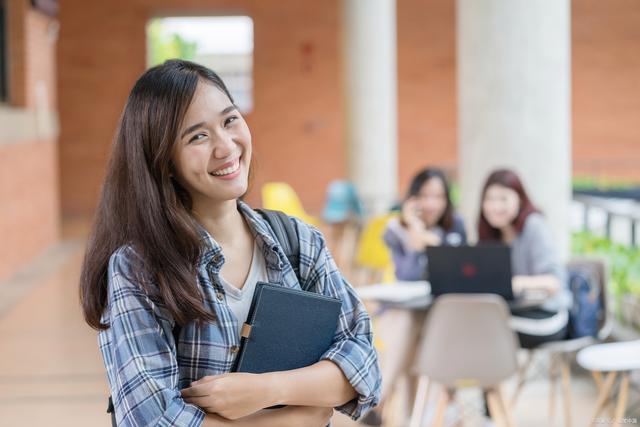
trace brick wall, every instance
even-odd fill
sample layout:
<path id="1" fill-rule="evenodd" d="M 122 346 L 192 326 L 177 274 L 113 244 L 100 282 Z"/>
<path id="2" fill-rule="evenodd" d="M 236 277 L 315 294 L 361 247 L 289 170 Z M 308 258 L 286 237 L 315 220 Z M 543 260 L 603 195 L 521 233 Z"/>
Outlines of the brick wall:
<path id="1" fill-rule="evenodd" d="M 572 1 L 573 119 L 573 140 L 574 174 L 605 178 L 640 181 L 640 2 L 633 0 L 612 0 L 604 2 L 589 0 Z"/>
<path id="2" fill-rule="evenodd" d="M 0 200 L 6 201 L 0 207 L 0 234 L 2 241 L 0 248 L 0 282 L 6 279 L 26 265 L 42 251 L 58 240 L 59 234 L 59 213 L 57 184 L 56 149 L 56 144 L 52 141 L 41 140 L 30 142 L 25 141 L 0 147 Z"/>
<path id="3" fill-rule="evenodd" d="M 98 191 L 117 120 L 134 80 L 145 70 L 145 24 L 153 15 L 216 14 L 245 14 L 254 19 L 254 112 L 246 116 L 253 135 L 255 177 L 250 202 L 258 203 L 261 184 L 269 180 L 284 180 L 290 182 L 312 209 L 319 209 L 325 188 L 330 179 L 344 175 L 344 146 L 342 139 L 340 76 L 338 65 L 338 13 L 336 0 L 323 2 L 275 1 L 113 1 L 88 4 L 79 0 L 69 0 L 62 3 L 60 19 L 62 23 L 58 56 L 61 124 L 61 180 L 63 209 L 66 214 L 79 214 L 91 212 L 97 201 Z"/>
<path id="4" fill-rule="evenodd" d="M 26 1 L 9 0 L 7 14 L 9 18 L 8 36 L 9 66 L 9 103 L 0 105 L 0 198 L 0 234 L 2 241 L 0 248 L 0 282 L 27 265 L 30 261 L 59 238 L 60 216 L 58 185 L 55 98 L 55 39 L 57 25 L 55 21 L 31 9 Z"/>
<path id="5" fill-rule="evenodd" d="M 254 20 L 255 39 L 254 68 L 254 111 L 246 117 L 253 133 L 255 152 L 255 180 L 249 202 L 258 203 L 260 186 L 266 181 L 283 180 L 292 184 L 310 211 L 320 211 L 328 181 L 346 176 L 341 82 L 340 1 L 302 2 L 295 0 L 154 0 L 92 2 L 65 0 L 61 5 L 61 33 L 58 53 L 61 129 L 62 206 L 65 214 L 87 214 L 94 209 L 116 123 L 131 85 L 145 69 L 145 23 L 154 15 L 247 14 Z M 612 0 L 608 2 L 573 1 L 574 160 L 576 173 L 617 175 L 640 180 L 640 169 L 634 166 L 640 158 L 640 131 L 637 122 L 640 101 L 638 45 L 640 2 L 633 0 Z M 437 164 L 456 172 L 455 3 L 448 0 L 398 0 L 399 183 L 403 190 L 414 171 L 426 164 Z"/>
<path id="6" fill-rule="evenodd" d="M 404 194 L 414 173 L 427 165 L 438 165 L 450 172 L 454 173 L 457 165 L 457 152 L 455 58 L 455 1 L 440 0 L 425 2 L 421 0 L 398 0 L 398 99 L 399 177 L 400 193 Z"/>

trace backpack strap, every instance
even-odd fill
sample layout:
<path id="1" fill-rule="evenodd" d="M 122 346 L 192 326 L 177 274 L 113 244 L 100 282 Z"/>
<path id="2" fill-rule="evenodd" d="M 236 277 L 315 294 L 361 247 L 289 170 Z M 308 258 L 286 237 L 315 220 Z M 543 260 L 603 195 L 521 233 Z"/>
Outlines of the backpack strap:
<path id="1" fill-rule="evenodd" d="M 302 281 L 300 277 L 300 248 L 298 232 L 295 225 L 289 216 L 280 211 L 261 209 L 255 209 L 271 227 L 274 232 L 276 239 L 281 246 L 295 273 L 302 286 Z"/>
<path id="2" fill-rule="evenodd" d="M 110 415 L 112 427 L 117 427 L 115 416 L 115 412 L 113 404 L 112 398 L 110 395 L 108 399 L 108 404 L 107 413 L 111 414 Z"/>

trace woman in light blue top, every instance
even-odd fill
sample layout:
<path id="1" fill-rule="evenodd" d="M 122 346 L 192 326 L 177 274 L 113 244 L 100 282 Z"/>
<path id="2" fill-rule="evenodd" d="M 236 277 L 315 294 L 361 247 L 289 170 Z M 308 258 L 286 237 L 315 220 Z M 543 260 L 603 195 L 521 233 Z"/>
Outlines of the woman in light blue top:
<path id="1" fill-rule="evenodd" d="M 518 333 L 522 347 L 532 348 L 544 342 L 565 338 L 567 332 L 568 310 L 571 303 L 571 297 L 566 285 L 565 272 L 559 261 L 550 230 L 543 216 L 532 204 L 517 174 L 510 170 L 499 169 L 489 175 L 482 192 L 482 204 L 478 227 L 479 243 L 496 242 L 510 245 L 512 258 L 513 288 L 515 294 L 544 293 L 546 297 L 541 307 L 513 312 L 512 325 Z"/>

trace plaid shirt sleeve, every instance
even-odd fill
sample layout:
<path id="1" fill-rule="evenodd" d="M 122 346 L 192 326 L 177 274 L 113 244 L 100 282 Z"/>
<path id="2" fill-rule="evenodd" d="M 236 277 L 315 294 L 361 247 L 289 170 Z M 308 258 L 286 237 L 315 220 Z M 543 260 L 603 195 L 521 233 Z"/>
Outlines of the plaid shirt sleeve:
<path id="1" fill-rule="evenodd" d="M 342 304 L 338 325 L 332 345 L 322 357 L 323 360 L 330 360 L 338 366 L 358 394 L 356 398 L 336 409 L 356 420 L 380 402 L 381 376 L 376 353 L 374 346 L 370 318 L 364 306 L 349 283 L 343 278 L 326 246 L 323 236 L 318 230 L 294 218 L 297 224 L 300 241 L 300 275 L 308 289 L 329 296 L 340 299 Z"/>
<path id="2" fill-rule="evenodd" d="M 110 259 L 108 274 L 108 305 L 103 319 L 111 324 L 109 329 L 100 332 L 99 338 L 101 351 L 106 365 L 118 426 L 200 426 L 204 418 L 204 412 L 196 406 L 185 403 L 181 397 L 178 385 L 179 373 L 176 358 L 172 349 L 174 345 L 171 330 L 171 323 L 141 289 L 127 277 L 132 277 L 130 262 L 133 250 L 120 248 Z"/>

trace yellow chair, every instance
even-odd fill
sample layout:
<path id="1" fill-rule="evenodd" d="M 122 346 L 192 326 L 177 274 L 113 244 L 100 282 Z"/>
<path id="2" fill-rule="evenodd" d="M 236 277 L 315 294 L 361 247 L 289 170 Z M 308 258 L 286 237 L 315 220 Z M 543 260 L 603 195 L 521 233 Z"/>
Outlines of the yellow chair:
<path id="1" fill-rule="evenodd" d="M 262 197 L 263 207 L 266 209 L 281 211 L 289 215 L 294 216 L 311 225 L 317 226 L 319 222 L 316 218 L 306 213 L 298 196 L 291 186 L 283 182 L 271 182 L 263 185 L 262 190 Z"/>
<path id="2" fill-rule="evenodd" d="M 366 275 L 359 284 L 365 284 L 379 281 L 392 282 L 395 280 L 391 255 L 389 250 L 383 240 L 383 235 L 387 222 L 397 214 L 393 213 L 375 217 L 368 221 L 361 233 L 357 248 L 355 261 L 357 266 L 365 270 Z"/>

